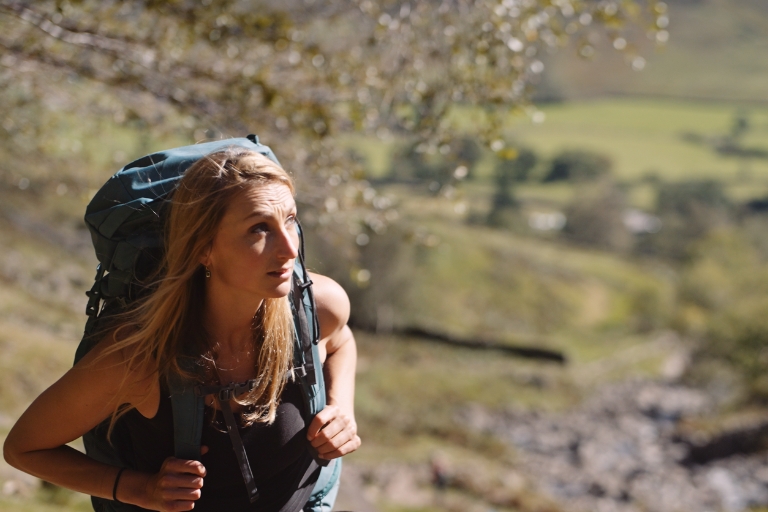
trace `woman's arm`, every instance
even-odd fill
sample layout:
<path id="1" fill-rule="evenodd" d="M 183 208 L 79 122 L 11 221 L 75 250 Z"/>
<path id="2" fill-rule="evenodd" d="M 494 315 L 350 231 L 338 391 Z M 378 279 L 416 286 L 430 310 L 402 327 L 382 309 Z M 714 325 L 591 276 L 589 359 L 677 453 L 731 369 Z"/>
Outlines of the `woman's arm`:
<path id="1" fill-rule="evenodd" d="M 119 395 L 124 396 L 123 402 L 136 405 L 143 414 L 151 416 L 155 413 L 159 400 L 159 382 L 154 374 L 128 370 L 128 365 L 119 351 L 103 355 L 106 343 L 100 343 L 76 365 L 37 398 L 18 420 L 8 435 L 3 448 L 5 460 L 15 467 L 57 485 L 102 498 L 112 499 L 113 488 L 119 468 L 98 462 L 66 445 L 100 423 L 112 413 Z M 122 473 L 117 495 L 119 500 L 155 510 L 190 510 L 199 495 L 205 470 L 199 462 L 168 459 L 159 474 L 153 475 L 127 470 Z"/>
<path id="2" fill-rule="evenodd" d="M 322 458 L 330 459 L 342 456 L 357 449 L 361 445 L 354 414 L 354 395 L 357 352 L 353 334 L 347 325 L 350 309 L 349 300 L 344 290 L 334 280 L 317 274 L 311 274 L 317 306 L 317 311 L 321 334 L 319 349 L 324 362 L 324 373 L 326 389 L 327 405 L 313 420 L 308 429 L 308 437 Z"/>

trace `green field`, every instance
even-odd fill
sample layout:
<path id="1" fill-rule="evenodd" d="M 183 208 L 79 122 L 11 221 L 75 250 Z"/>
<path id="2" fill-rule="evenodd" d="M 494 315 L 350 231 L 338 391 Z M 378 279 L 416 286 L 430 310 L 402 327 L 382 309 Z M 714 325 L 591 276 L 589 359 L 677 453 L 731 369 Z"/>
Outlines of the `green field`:
<path id="1" fill-rule="evenodd" d="M 693 134 L 708 140 L 729 135 L 736 116 L 745 116 L 750 127 L 740 141 L 743 147 L 768 151 L 768 107 L 680 100 L 622 99 L 613 98 L 570 103 L 541 105 L 540 109 L 546 116 L 544 123 L 536 124 L 523 114 L 511 115 L 505 129 L 510 144 L 529 146 L 538 153 L 542 162 L 534 175 L 534 181 L 519 185 L 519 192 L 523 198 L 553 200 L 557 203 L 565 203 L 571 196 L 572 188 L 555 184 L 542 185 L 535 182 L 535 176 L 542 176 L 548 160 L 563 150 L 574 149 L 593 151 L 610 157 L 617 180 L 633 185 L 631 200 L 638 207 L 651 208 L 653 201 L 641 183 L 651 177 L 671 182 L 694 179 L 710 179 L 723 182 L 732 198 L 738 201 L 761 197 L 768 193 L 768 159 L 720 155 L 707 144 L 690 142 L 684 136 Z M 385 179 L 390 171 L 392 151 L 399 145 L 398 141 L 384 143 L 375 139 L 350 136 L 346 145 L 365 156 L 371 179 Z M 471 135 L 471 126 L 481 118 L 466 109 L 457 108 L 453 116 L 454 122 L 467 133 Z M 492 173 L 493 159 L 489 151 L 478 164 L 477 175 L 482 184 Z M 469 184 L 466 192 L 472 195 L 472 187 L 482 186 Z"/>
<path id="2" fill-rule="evenodd" d="M 576 103 L 544 105 L 541 109 L 546 115 L 546 122 L 536 125 L 526 119 L 510 122 L 509 132 L 514 139 L 530 146 L 546 155 L 551 155 L 565 148 L 587 149 L 606 154 L 613 160 L 617 177 L 623 180 L 637 180 L 649 174 L 654 174 L 665 180 L 673 181 L 694 178 L 707 178 L 721 180 L 734 184 L 749 182 L 768 184 L 768 159 L 748 159 L 719 156 L 708 147 L 687 142 L 682 137 L 686 132 L 708 137 L 724 136 L 730 132 L 735 116 L 741 112 L 745 114 L 753 127 L 745 137 L 744 146 L 768 149 L 768 108 L 762 106 L 742 107 L 727 104 L 676 100 L 605 99 Z"/>

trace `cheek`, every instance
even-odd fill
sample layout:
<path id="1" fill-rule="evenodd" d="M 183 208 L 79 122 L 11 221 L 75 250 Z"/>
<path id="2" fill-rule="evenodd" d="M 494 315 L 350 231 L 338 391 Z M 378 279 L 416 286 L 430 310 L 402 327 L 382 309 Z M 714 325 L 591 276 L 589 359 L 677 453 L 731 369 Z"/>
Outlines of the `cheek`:
<path id="1" fill-rule="evenodd" d="M 249 244 L 245 244 L 238 257 L 242 264 L 253 267 L 254 266 L 258 266 L 264 263 L 266 259 L 265 252 L 265 245 L 262 243 L 253 243 Z"/>
<path id="2" fill-rule="evenodd" d="M 263 245 L 252 240 L 244 239 L 233 241 L 225 246 L 221 246 L 218 255 L 217 262 L 227 270 L 244 269 L 255 266 L 263 252 Z"/>

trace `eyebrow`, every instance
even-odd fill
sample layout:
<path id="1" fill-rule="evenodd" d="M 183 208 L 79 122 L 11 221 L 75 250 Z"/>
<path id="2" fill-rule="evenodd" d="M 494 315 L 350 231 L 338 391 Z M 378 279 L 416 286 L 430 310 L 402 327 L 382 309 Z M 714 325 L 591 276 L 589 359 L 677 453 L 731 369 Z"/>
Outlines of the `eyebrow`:
<path id="1" fill-rule="evenodd" d="M 256 217 L 263 217 L 268 218 L 275 217 L 273 210 L 257 210 L 250 213 L 250 214 L 243 218 L 243 220 L 247 220 Z M 292 208 L 288 209 L 288 213 L 293 214 L 298 210 L 294 205 Z"/>

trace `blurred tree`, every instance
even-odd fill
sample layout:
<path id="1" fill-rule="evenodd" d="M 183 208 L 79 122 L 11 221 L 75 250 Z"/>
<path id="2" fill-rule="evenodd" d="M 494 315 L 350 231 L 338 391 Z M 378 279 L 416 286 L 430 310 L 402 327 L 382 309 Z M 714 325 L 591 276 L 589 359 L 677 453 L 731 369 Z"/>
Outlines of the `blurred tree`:
<path id="1" fill-rule="evenodd" d="M 504 226 L 506 218 L 505 211 L 516 208 L 517 204 L 514 196 L 513 183 L 527 180 L 531 170 L 535 167 L 538 160 L 536 154 L 528 148 L 517 149 L 511 147 L 497 152 L 497 160 L 494 170 L 494 179 L 495 189 L 492 198 L 491 207 L 486 223 L 491 226 Z"/>
<path id="2" fill-rule="evenodd" d="M 641 250 L 655 252 L 664 256 L 681 259 L 689 256 L 692 244 L 706 236 L 716 227 L 725 225 L 731 220 L 732 208 L 721 182 L 706 180 L 702 181 L 689 181 L 674 183 L 660 183 L 658 187 L 656 212 L 662 223 L 662 229 L 657 233 L 651 234 L 642 241 Z"/>
<path id="3" fill-rule="evenodd" d="M 529 148 L 525 147 L 518 147 L 516 148 L 510 148 L 499 152 L 495 172 L 496 176 L 505 175 L 513 182 L 524 182 L 528 180 L 532 171 L 538 163 L 538 158 L 535 152 Z"/>
<path id="4" fill-rule="evenodd" d="M 423 179 L 432 175 L 433 171 L 432 167 L 427 160 L 428 155 L 426 155 L 422 152 L 417 151 L 418 144 L 413 143 L 409 143 L 401 146 L 393 153 L 390 165 L 389 175 L 392 179 L 399 180 L 410 180 Z"/>
<path id="5" fill-rule="evenodd" d="M 763 257 L 743 233 L 732 229 L 714 231 L 693 246 L 683 272 L 679 292 L 678 325 L 685 333 L 700 340 L 698 358 L 699 366 L 714 359 L 727 362 L 744 385 L 746 393 L 743 398 L 768 403 L 768 298 L 768 271 Z"/>
<path id="6" fill-rule="evenodd" d="M 466 136 L 457 140 L 455 146 L 456 162 L 459 167 L 463 166 L 465 170 L 459 170 L 458 173 L 454 169 L 454 177 L 458 179 L 463 179 L 472 180 L 475 176 L 475 171 L 476 165 L 482 156 L 482 149 L 476 139 Z M 452 143 L 451 148 L 455 147 Z"/>
<path id="7" fill-rule="evenodd" d="M 365 131 L 385 138 L 394 133 L 411 133 L 430 148 L 439 148 L 455 139 L 452 123 L 446 120 L 452 104 L 474 104 L 488 115 L 476 137 L 481 141 L 493 140 L 507 111 L 527 105 L 529 93 L 544 68 L 538 54 L 561 45 L 569 38 L 586 41 L 588 36 L 598 31 L 617 38 L 629 24 L 640 23 L 653 29 L 664 8 L 654 0 L 480 0 L 408 1 L 332 0 L 194 1 L 0 0 L 0 101 L 7 116 L 38 101 L 50 111 L 72 103 L 81 116 L 110 116 L 119 121 L 139 117 L 149 125 L 180 124 L 196 139 L 255 131 L 276 148 L 287 167 L 303 173 L 303 199 L 324 209 L 329 177 L 338 176 L 361 192 L 368 187 L 354 184 L 355 167 L 349 167 L 345 152 L 338 149 L 337 135 L 350 131 Z M 72 93 L 73 85 L 93 85 L 85 97 Z M 9 136 L 18 140 L 19 131 L 7 122 L 2 123 Z"/>
<path id="8" fill-rule="evenodd" d="M 739 110 L 735 115 L 731 126 L 730 135 L 734 139 L 739 139 L 743 137 L 751 128 L 751 124 L 747 113 L 743 110 Z"/>
<path id="9" fill-rule="evenodd" d="M 583 47 L 596 37 L 630 37 L 632 25 L 655 31 L 667 5 L 656 0 L 324 0 L 39 0 L 0 0 L 0 153 L 12 185 L 33 168 L 42 175 L 67 160 L 50 148 L 74 131 L 71 124 L 56 124 L 61 111 L 91 128 L 83 137 L 104 137 L 100 119 L 119 124 L 144 122 L 146 132 L 183 143 L 255 132 L 275 150 L 284 166 L 296 174 L 304 224 L 326 238 L 362 229 L 377 232 L 398 215 L 392 213 L 392 204 L 365 181 L 362 163 L 352 158 L 343 141 L 350 132 L 386 139 L 404 136 L 426 155 L 467 154 L 456 142 L 465 132 L 452 107 L 469 107 L 483 119 L 473 125 L 472 139 L 485 146 L 500 142 L 503 123 L 512 111 L 530 111 L 529 98 L 545 67 L 539 56 L 573 40 Z M 119 167 L 135 156 L 137 148 L 106 139 L 103 145 L 121 148 L 102 168 Z M 353 263 L 363 257 L 348 233 L 339 251 Z M 105 175 L 91 172 L 91 181 L 80 188 L 83 196 L 101 183 Z M 54 155 L 46 161 L 30 167 L 29 156 Z M 460 164 L 445 168 L 458 180 Z M 90 166 L 72 164 L 79 173 Z"/>
<path id="10" fill-rule="evenodd" d="M 475 167 L 481 156 L 481 148 L 475 140 L 466 136 L 458 135 L 454 140 L 437 148 L 431 148 L 426 144 L 418 142 L 403 145 L 393 154 L 389 174 L 391 178 L 402 180 L 422 180 L 435 181 L 441 186 L 453 181 L 472 178 Z"/>
<path id="11" fill-rule="evenodd" d="M 623 251 L 629 249 L 633 241 L 631 235 L 624 224 L 623 217 L 626 206 L 626 199 L 624 194 L 612 180 L 607 179 L 595 184 L 583 185 L 576 191 L 574 199 L 565 209 L 566 223 L 562 233 L 573 241 L 606 249 Z"/>
<path id="12" fill-rule="evenodd" d="M 604 155 L 590 151 L 578 150 L 566 150 L 557 155 L 552 161 L 548 172 L 544 179 L 545 182 L 564 181 L 568 180 L 573 181 L 578 181 L 593 180 L 609 174 L 612 168 L 612 163 L 609 158 Z"/>

